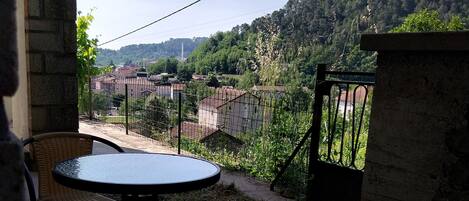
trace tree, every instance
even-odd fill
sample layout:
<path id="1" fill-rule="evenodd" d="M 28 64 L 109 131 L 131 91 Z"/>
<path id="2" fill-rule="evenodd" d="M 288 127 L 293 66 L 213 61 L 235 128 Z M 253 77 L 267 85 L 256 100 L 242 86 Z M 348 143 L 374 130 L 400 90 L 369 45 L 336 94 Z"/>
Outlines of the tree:
<path id="1" fill-rule="evenodd" d="M 119 108 L 121 106 L 121 102 L 123 102 L 125 98 L 125 95 L 121 94 L 113 94 L 112 97 L 112 101 L 113 107 L 115 107 Z"/>
<path id="2" fill-rule="evenodd" d="M 168 108 L 169 106 L 166 100 L 163 99 L 154 94 L 152 94 L 146 99 L 145 104 L 145 109 L 143 112 L 143 116 L 142 120 L 144 125 L 145 126 L 147 131 L 156 131 L 157 133 L 161 133 L 165 131 L 169 128 L 170 118 L 168 112 Z"/>
<path id="3" fill-rule="evenodd" d="M 98 112 L 98 114 L 102 115 L 106 115 L 106 113 L 110 108 L 112 103 L 111 102 L 111 98 L 101 93 L 93 93 L 93 109 Z"/>
<path id="4" fill-rule="evenodd" d="M 117 50 L 98 48 L 98 54 L 96 60 L 96 65 L 100 66 L 104 66 L 108 65 L 111 59 L 115 64 L 122 64 L 127 61 L 134 61 L 134 63 L 140 63 L 143 61 L 153 60 L 155 61 L 163 57 L 180 57 L 181 53 L 181 44 L 184 43 L 184 56 L 186 57 L 190 53 L 202 42 L 207 39 L 204 37 L 197 37 L 195 38 L 181 38 L 171 39 L 160 43 L 152 44 L 137 44 L 125 46 L 122 47 Z"/>
<path id="5" fill-rule="evenodd" d="M 208 80 L 207 82 L 207 86 L 212 87 L 216 87 L 214 88 L 220 87 L 220 84 L 217 78 L 216 79 L 216 75 L 211 73 L 210 75 L 209 73 L 207 80 Z"/>
<path id="6" fill-rule="evenodd" d="M 128 101 L 128 113 L 129 115 L 134 117 L 136 116 L 144 110 L 145 100 L 144 98 L 129 98 Z M 119 115 L 125 115 L 125 95 L 124 97 L 120 103 L 119 106 Z"/>
<path id="7" fill-rule="evenodd" d="M 176 73 L 177 71 L 177 67 L 179 62 L 176 58 L 172 57 L 173 58 L 163 58 L 156 61 L 156 63 L 149 65 L 148 70 L 149 73 L 151 74 L 170 73 Z"/>
<path id="8" fill-rule="evenodd" d="M 248 69 L 252 70 L 260 77 L 260 82 L 267 85 L 288 84 L 289 80 L 282 79 L 295 68 L 299 70 L 301 83 L 310 85 L 318 63 L 329 63 L 331 70 L 356 71 L 374 71 L 375 67 L 376 54 L 359 50 L 360 33 L 380 33 L 387 32 L 404 22 L 405 17 L 413 12 L 425 8 L 437 10 L 441 15 L 433 18 L 430 12 L 429 17 L 418 17 L 423 21 L 428 21 L 432 31 L 461 30 L 464 26 L 469 29 L 469 10 L 466 1 L 456 0 L 406 0 L 372 1 L 362 0 L 358 1 L 342 0 L 289 0 L 285 7 L 268 15 L 255 19 L 251 24 L 234 27 L 232 31 L 216 33 L 196 48 L 188 57 L 187 64 L 193 67 L 196 73 L 205 75 L 211 72 L 224 73 L 241 73 Z M 445 23 L 434 23 L 434 20 L 439 20 Z M 458 15 L 462 17 L 451 17 Z"/>
<path id="9" fill-rule="evenodd" d="M 435 31 L 437 32 L 454 31 L 464 30 L 464 24 L 459 16 L 452 16 L 448 22 L 441 20 L 440 14 L 435 10 L 422 9 L 424 10 L 408 15 L 405 19 L 403 23 L 399 26 L 391 30 L 391 32 L 430 32 Z"/>
<path id="10" fill-rule="evenodd" d="M 183 100 L 184 101 L 183 105 L 183 109 L 186 111 L 190 111 L 191 113 L 196 114 L 198 111 L 198 105 L 201 100 L 211 95 L 213 95 L 214 91 L 209 88 L 205 83 L 197 81 L 190 81 L 186 86 L 183 93 L 184 93 L 185 97 Z"/>
<path id="11" fill-rule="evenodd" d="M 257 75 L 250 70 L 249 69 L 244 72 L 244 73 L 241 77 L 237 85 L 238 88 L 245 89 L 249 89 L 255 85 L 258 81 L 259 79 Z"/>
<path id="12" fill-rule="evenodd" d="M 84 112 L 88 110 L 90 105 L 89 100 L 89 93 L 86 93 L 92 76 L 94 76 L 109 72 L 113 69 L 111 66 L 99 68 L 94 66 L 96 60 L 97 50 L 97 39 L 90 39 L 90 38 L 87 32 L 94 18 L 90 13 L 82 16 L 80 11 L 78 15 L 76 23 L 77 29 L 77 70 L 78 92 L 78 104 L 80 112 Z"/>
<path id="13" fill-rule="evenodd" d="M 128 66 L 132 64 L 134 62 L 130 59 L 126 59 L 125 63 L 124 61 L 124 66 Z"/>
<path id="14" fill-rule="evenodd" d="M 234 87 L 238 85 L 238 80 L 235 78 L 229 77 L 223 80 L 222 81 L 222 85 L 225 86 L 229 86 Z"/>
<path id="15" fill-rule="evenodd" d="M 190 81 L 192 79 L 192 75 L 194 72 L 190 67 L 185 65 L 182 63 L 181 62 L 178 66 L 177 73 L 177 77 L 179 81 Z"/>
<path id="16" fill-rule="evenodd" d="M 79 108 L 81 112 L 88 110 L 89 102 L 89 95 L 85 95 L 86 88 L 88 87 L 88 83 L 91 77 L 91 76 L 99 74 L 99 69 L 94 67 L 93 66 L 95 62 L 97 53 L 96 48 L 98 40 L 96 39 L 90 39 L 87 32 L 94 18 L 91 14 L 89 14 L 82 16 L 80 11 L 76 21 L 77 31 L 77 69 L 78 91 L 78 101 Z"/>

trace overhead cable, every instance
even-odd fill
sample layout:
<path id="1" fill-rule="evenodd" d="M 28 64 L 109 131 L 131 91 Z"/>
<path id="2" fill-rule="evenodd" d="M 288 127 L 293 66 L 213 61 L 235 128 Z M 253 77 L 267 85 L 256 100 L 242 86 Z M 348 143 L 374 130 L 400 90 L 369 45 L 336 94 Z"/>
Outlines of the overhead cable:
<path id="1" fill-rule="evenodd" d="M 101 46 L 112 42 L 129 35 L 134 33 L 145 28 L 150 26 L 171 16 L 196 4 L 197 3 L 198 3 L 202 0 L 198 0 L 193 2 L 192 3 L 185 6 L 167 15 L 152 22 L 136 29 L 120 36 L 105 42 L 98 45 L 99 46 Z"/>

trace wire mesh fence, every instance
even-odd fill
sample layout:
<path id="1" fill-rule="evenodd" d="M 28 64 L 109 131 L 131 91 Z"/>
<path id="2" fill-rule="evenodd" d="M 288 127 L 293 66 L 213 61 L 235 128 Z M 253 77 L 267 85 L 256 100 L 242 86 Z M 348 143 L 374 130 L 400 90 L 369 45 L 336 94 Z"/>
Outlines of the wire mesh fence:
<path id="1" fill-rule="evenodd" d="M 299 87 L 267 86 L 256 86 L 248 90 L 244 90 L 227 87 L 213 88 L 208 86 L 202 81 L 193 81 L 186 84 L 168 84 L 164 85 L 150 81 L 146 78 L 96 78 L 93 87 L 93 98 L 92 105 L 95 118 L 108 123 L 124 125 L 131 133 L 135 133 L 145 139 L 172 145 L 218 163 L 226 168 L 244 171 L 263 180 L 270 181 L 275 177 L 284 162 L 310 127 L 312 120 L 312 102 L 314 95 L 310 89 Z M 306 186 L 309 154 L 309 141 L 301 149 L 283 175 L 279 185 L 286 188 L 280 188 L 283 194 L 302 199 L 297 195 L 303 195 Z M 333 104 L 325 105 L 325 118 L 329 115 L 328 111 L 348 111 L 349 109 L 340 108 L 337 110 L 335 104 L 338 100 L 342 105 L 345 89 L 335 87 L 328 98 Z M 328 149 L 329 132 L 326 120 L 322 123 L 325 127 L 321 149 L 321 156 L 323 160 L 336 159 L 336 148 Z M 344 154 L 352 153 L 349 146 L 345 146 Z M 360 148 L 366 143 L 366 139 L 361 139 Z M 357 150 L 353 150 L 354 158 L 363 159 L 356 156 Z M 348 122 L 350 118 L 344 118 Z"/>

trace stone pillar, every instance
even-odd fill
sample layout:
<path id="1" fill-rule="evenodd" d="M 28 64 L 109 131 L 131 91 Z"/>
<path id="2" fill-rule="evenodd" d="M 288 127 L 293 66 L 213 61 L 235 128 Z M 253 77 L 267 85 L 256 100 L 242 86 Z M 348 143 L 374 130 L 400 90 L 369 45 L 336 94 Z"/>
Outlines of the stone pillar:
<path id="1" fill-rule="evenodd" d="M 454 32 L 450 33 L 417 33 L 395 34 L 366 34 L 361 37 L 361 50 L 378 51 L 378 67 L 376 71 L 376 86 L 374 93 L 362 194 L 362 200 L 391 201 L 419 201 L 468 200 L 469 196 L 469 32 Z"/>
<path id="2" fill-rule="evenodd" d="M 25 193 L 24 185 L 23 158 L 23 147 L 19 140 L 14 135 L 10 133 L 10 139 L 6 140 L 0 140 L 0 200 L 9 201 L 23 201 Z M 0 106 L 3 107 L 3 105 Z"/>
<path id="3" fill-rule="evenodd" d="M 78 131 L 78 124 L 76 62 L 76 0 L 27 0 L 26 30 L 27 44 L 27 55 L 29 59 L 29 83 L 31 110 L 31 122 L 33 134 L 46 132 L 59 131 Z"/>
<path id="4" fill-rule="evenodd" d="M 6 115 L 3 98 L 5 96 L 12 96 L 15 92 L 18 86 L 18 81 L 17 70 L 18 70 L 16 34 L 16 0 L 2 0 L 0 3 L 0 25 L 2 25 L 2 30 L 0 33 L 0 94 L 0 200 L 17 201 L 23 201 L 24 197 L 23 180 L 24 176 L 23 171 L 23 147 L 15 137 L 9 130 L 9 124 Z"/>

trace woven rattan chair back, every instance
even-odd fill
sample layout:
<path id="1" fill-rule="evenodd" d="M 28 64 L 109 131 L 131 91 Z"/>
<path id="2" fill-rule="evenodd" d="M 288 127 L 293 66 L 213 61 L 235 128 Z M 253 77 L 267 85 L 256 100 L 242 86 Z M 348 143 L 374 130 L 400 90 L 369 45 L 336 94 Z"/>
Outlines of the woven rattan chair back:
<path id="1" fill-rule="evenodd" d="M 65 197 L 83 196 L 83 192 L 65 187 L 55 182 L 52 176 L 51 170 L 53 169 L 56 163 L 69 159 L 85 155 L 88 155 L 92 153 L 93 141 L 98 141 L 108 145 L 123 153 L 122 149 L 113 143 L 98 137 L 85 134 L 64 132 L 60 133 L 48 133 L 35 136 L 23 142 L 25 146 L 31 143 L 34 154 L 34 158 L 36 162 L 38 171 L 39 197 L 40 200 L 46 200 L 50 198 Z"/>

